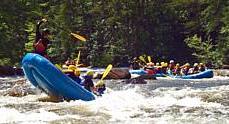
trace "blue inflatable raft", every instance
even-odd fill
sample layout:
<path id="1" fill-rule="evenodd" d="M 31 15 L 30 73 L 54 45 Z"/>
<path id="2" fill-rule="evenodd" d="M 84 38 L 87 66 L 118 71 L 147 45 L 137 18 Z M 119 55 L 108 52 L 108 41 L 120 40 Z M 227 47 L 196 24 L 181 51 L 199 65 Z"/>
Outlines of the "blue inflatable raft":
<path id="1" fill-rule="evenodd" d="M 176 76 L 170 75 L 160 74 L 158 73 L 153 76 L 160 77 L 168 77 L 182 79 L 197 79 L 208 78 L 212 78 L 213 76 L 214 75 L 212 70 L 208 69 L 208 70 L 195 74 L 193 74 L 182 76 Z M 136 74 L 141 75 L 147 74 L 147 72 L 143 70 L 139 69 L 141 70 L 130 70 L 128 71 L 132 74 Z"/>
<path id="2" fill-rule="evenodd" d="M 212 78 L 214 74 L 213 75 L 213 71 L 209 69 L 210 70 L 206 70 L 202 72 L 200 72 L 196 74 L 187 75 L 183 76 L 173 76 L 174 78 L 185 79 L 197 79 L 208 78 Z"/>
<path id="3" fill-rule="evenodd" d="M 86 101 L 94 100 L 95 96 L 90 92 L 85 89 L 80 85 L 71 79 L 54 66 L 50 61 L 43 57 L 37 54 L 29 53 L 23 58 L 22 63 L 23 70 L 27 79 L 36 87 L 37 87 L 45 92 L 50 95 L 61 96 L 65 99 L 70 100 L 76 100 L 80 99 Z"/>
<path id="4" fill-rule="evenodd" d="M 141 69 L 137 70 L 129 70 L 130 74 L 134 74 L 143 75 L 148 73 L 144 70 L 142 69 Z"/>

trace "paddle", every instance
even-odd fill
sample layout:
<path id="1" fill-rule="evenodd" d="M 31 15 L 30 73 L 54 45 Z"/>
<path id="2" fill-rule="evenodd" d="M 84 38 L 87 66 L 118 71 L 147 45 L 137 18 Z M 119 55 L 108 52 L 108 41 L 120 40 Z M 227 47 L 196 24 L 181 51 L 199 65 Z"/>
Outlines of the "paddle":
<path id="1" fill-rule="evenodd" d="M 162 75 L 168 78 L 169 78 L 173 79 L 174 78 L 170 76 L 162 73 Z"/>
<path id="2" fill-rule="evenodd" d="M 76 66 L 79 65 L 80 55 L 81 51 L 80 50 L 77 57 Z"/>
<path id="3" fill-rule="evenodd" d="M 71 35 L 80 40 L 85 42 L 86 40 L 84 37 L 74 33 L 70 33 Z"/>
<path id="4" fill-rule="evenodd" d="M 113 65 L 109 64 L 103 73 L 102 77 L 95 85 L 95 87 L 99 86 L 104 84 L 103 80 L 108 74 L 112 68 L 112 66 Z"/>
<path id="5" fill-rule="evenodd" d="M 149 64 L 151 61 L 151 57 L 150 56 L 147 57 L 148 59 Z"/>
<path id="6" fill-rule="evenodd" d="M 62 70 L 61 66 L 59 64 L 55 64 L 56 67 L 60 70 Z"/>
<path id="7" fill-rule="evenodd" d="M 71 32 L 67 30 L 62 27 L 61 27 L 56 23 L 52 21 L 48 21 L 51 23 L 55 25 L 55 27 L 56 27 L 68 33 L 69 33 L 74 37 L 80 40 L 80 41 L 84 41 L 85 43 L 86 40 L 87 39 L 82 36 L 78 34 L 74 33 Z M 47 19 L 42 19 L 42 21 L 47 22 Z"/>
<path id="8" fill-rule="evenodd" d="M 139 59 L 145 63 L 147 63 L 144 58 L 143 56 L 139 56 Z"/>

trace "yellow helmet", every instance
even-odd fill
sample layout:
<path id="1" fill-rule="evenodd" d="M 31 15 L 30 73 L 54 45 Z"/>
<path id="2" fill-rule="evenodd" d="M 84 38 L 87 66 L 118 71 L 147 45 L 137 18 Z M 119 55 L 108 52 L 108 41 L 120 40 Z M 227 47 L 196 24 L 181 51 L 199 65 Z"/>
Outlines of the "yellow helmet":
<path id="1" fill-rule="evenodd" d="M 73 70 L 73 72 L 76 68 L 77 67 L 73 65 L 69 65 L 68 68 L 68 70 Z"/>
<path id="2" fill-rule="evenodd" d="M 165 62 L 161 62 L 160 65 L 163 66 Z"/>
<path id="3" fill-rule="evenodd" d="M 193 67 L 194 65 L 194 67 L 199 65 L 197 64 L 199 63 L 194 63 Z"/>
<path id="4" fill-rule="evenodd" d="M 74 73 L 76 76 L 80 76 L 80 71 L 77 67 L 74 72 Z"/>
<path id="5" fill-rule="evenodd" d="M 190 67 L 190 64 L 188 63 L 185 64 L 186 67 Z"/>
<path id="6" fill-rule="evenodd" d="M 91 70 L 90 70 L 86 72 L 86 75 L 89 76 L 93 76 L 94 74 L 95 73 Z"/>
<path id="7" fill-rule="evenodd" d="M 168 65 L 168 63 L 163 63 L 162 67 L 167 67 Z"/>

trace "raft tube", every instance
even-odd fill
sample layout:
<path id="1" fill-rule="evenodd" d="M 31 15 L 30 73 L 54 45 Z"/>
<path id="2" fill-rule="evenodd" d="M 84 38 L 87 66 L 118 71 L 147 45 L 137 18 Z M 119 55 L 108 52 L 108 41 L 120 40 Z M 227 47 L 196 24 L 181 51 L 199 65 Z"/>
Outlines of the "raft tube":
<path id="1" fill-rule="evenodd" d="M 76 82 L 67 76 L 53 65 L 50 61 L 43 57 L 37 54 L 31 53 L 29 53 L 23 58 L 22 63 L 23 70 L 27 79 L 36 87 L 37 87 L 47 93 L 48 95 L 61 96 L 65 99 L 70 100 L 78 100 L 78 99 L 86 101 L 94 100 L 95 96 L 90 92 L 85 89 L 80 85 Z"/>
<path id="2" fill-rule="evenodd" d="M 182 76 L 167 75 L 158 73 L 153 76 L 160 77 L 168 77 L 180 79 L 197 79 L 208 78 L 212 78 L 214 75 L 212 70 L 208 69 L 209 70 L 206 70 L 202 72 L 196 73 L 198 74 L 193 74 Z M 132 74 L 136 74 L 141 75 L 147 74 L 147 72 L 141 69 L 137 70 L 130 70 L 128 71 Z"/>
<path id="3" fill-rule="evenodd" d="M 140 69 L 138 70 L 129 70 L 130 74 L 134 74 L 143 75 L 147 74 L 147 71 L 143 70 L 144 69 Z"/>
<path id="4" fill-rule="evenodd" d="M 208 78 L 212 78 L 214 75 L 212 70 L 208 69 L 209 70 L 206 70 L 202 72 L 196 73 L 198 74 L 193 74 L 182 76 L 173 76 L 174 78 L 185 79 L 197 79 Z"/>

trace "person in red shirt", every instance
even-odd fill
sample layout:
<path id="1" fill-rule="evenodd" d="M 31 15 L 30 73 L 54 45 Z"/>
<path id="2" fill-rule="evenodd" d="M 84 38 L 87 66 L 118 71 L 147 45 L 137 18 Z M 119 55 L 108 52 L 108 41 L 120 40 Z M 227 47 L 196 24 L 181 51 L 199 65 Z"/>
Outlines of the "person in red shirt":
<path id="1" fill-rule="evenodd" d="M 50 36 L 50 31 L 46 28 L 42 29 L 42 32 L 40 32 L 40 28 L 39 30 L 41 24 L 45 22 L 47 22 L 47 20 L 45 19 L 43 19 L 37 23 L 36 28 L 36 38 L 33 46 L 34 48 L 34 53 L 41 55 L 49 59 L 48 54 L 47 56 L 47 52 L 48 44 L 50 44 L 50 40 L 48 38 L 49 34 Z"/>

